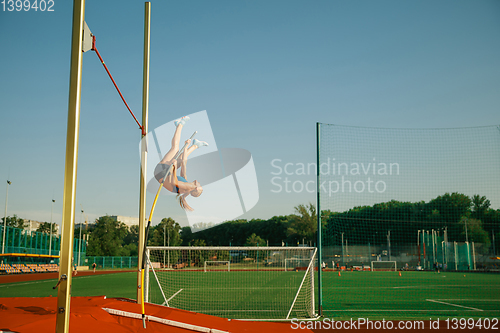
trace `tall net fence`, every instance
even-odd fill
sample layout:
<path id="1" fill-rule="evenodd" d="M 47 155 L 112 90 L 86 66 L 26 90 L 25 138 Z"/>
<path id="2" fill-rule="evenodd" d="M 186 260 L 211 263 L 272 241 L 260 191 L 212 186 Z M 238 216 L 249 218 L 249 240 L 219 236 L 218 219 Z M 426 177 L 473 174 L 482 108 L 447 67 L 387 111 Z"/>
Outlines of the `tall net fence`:
<path id="1" fill-rule="evenodd" d="M 322 217 L 322 261 L 328 264 L 328 268 L 343 271 L 371 271 L 371 267 L 388 267 L 385 271 L 395 270 L 390 262 L 395 262 L 396 270 L 437 272 L 466 271 L 499 271 L 500 205 L 500 126 L 450 129 L 388 129 L 351 127 L 326 124 L 318 124 L 319 203 Z M 323 281 L 324 308 L 339 308 L 333 304 L 335 289 L 326 271 Z M 389 263 L 371 265 L 373 261 Z M 417 275 L 422 279 L 426 275 Z M 380 294 L 380 299 L 387 297 Z"/>

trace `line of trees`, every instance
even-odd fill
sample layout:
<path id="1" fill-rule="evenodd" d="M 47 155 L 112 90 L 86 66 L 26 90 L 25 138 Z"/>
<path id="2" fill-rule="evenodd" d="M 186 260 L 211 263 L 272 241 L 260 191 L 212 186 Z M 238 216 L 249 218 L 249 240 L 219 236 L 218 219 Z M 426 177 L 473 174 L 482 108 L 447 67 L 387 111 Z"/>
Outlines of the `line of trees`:
<path id="1" fill-rule="evenodd" d="M 87 256 L 138 256 L 138 251 L 139 227 L 135 225 L 128 228 L 124 223 L 115 220 L 109 216 L 103 216 L 98 219 L 93 227 L 85 232 L 88 234 Z M 161 246 L 168 244 L 171 246 L 177 246 L 183 244 L 180 233 L 181 229 L 180 225 L 171 218 L 163 218 L 159 224 L 150 228 L 149 234 L 148 245 L 153 246 Z"/>
<path id="2" fill-rule="evenodd" d="M 448 242 L 473 242 L 483 244 L 483 248 L 490 249 L 500 254 L 500 210 L 492 209 L 490 201 L 484 196 L 476 195 L 470 197 L 460 193 L 446 193 L 427 202 L 402 202 L 394 200 L 369 206 L 359 206 L 343 212 L 322 211 L 323 246 L 342 245 L 342 238 L 349 241 L 349 245 L 387 244 L 388 234 L 393 245 L 405 245 L 416 244 L 419 230 L 436 231 L 442 238 L 446 232 Z M 299 243 L 316 245 L 317 229 L 316 209 L 313 204 L 295 206 L 295 214 L 284 216 L 276 216 L 268 220 L 242 220 L 230 221 L 202 231 L 192 234 L 187 226 L 182 231 L 183 245 L 193 245 L 201 241 L 207 245 L 219 246 L 226 245 L 280 245 L 284 243 L 289 246 Z"/>
<path id="3" fill-rule="evenodd" d="M 448 241 L 483 243 L 487 249 L 494 244 L 496 253 L 500 253 L 500 210 L 492 209 L 490 201 L 485 196 L 475 195 L 471 197 L 458 193 L 447 193 L 427 202 L 402 202 L 394 200 L 369 206 L 356 207 L 344 212 L 322 211 L 323 245 L 340 245 L 343 239 L 349 240 L 349 245 L 386 244 L 389 231 L 392 244 L 416 244 L 418 231 L 434 229 L 443 235 L 446 230 Z M 182 227 L 171 218 L 164 218 L 158 225 L 151 227 L 148 242 L 149 246 L 267 246 L 295 246 L 299 244 L 316 245 L 317 223 L 316 206 L 310 204 L 296 206 L 294 214 L 283 216 L 275 216 L 267 220 L 258 219 L 246 220 L 241 219 L 226 222 L 205 230 L 193 233 L 190 227 Z M 107 216 L 101 216 L 92 228 L 81 230 L 88 242 L 87 256 L 138 256 L 138 226 L 127 227 L 126 225 Z M 8 226 L 23 226 L 23 220 L 15 216 L 7 218 Z M 43 223 L 38 229 L 42 232 L 50 232 L 50 223 Z M 75 229 L 75 235 L 79 235 L 80 229 Z"/>
<path id="4" fill-rule="evenodd" d="M 229 245 L 238 246 L 295 245 L 299 243 L 314 244 L 316 232 L 316 210 L 314 205 L 310 204 L 306 206 L 302 205 L 296 206 L 296 214 L 285 216 L 276 216 L 268 220 L 240 220 L 230 221 L 193 234 L 190 227 L 181 227 L 177 222 L 170 218 L 163 218 L 159 224 L 150 228 L 148 242 L 148 246 L 161 246 L 165 245 L 176 246 L 220 246 Z M 126 225 L 107 216 L 103 216 L 98 219 L 93 227 L 87 230 L 82 229 L 82 234 L 86 234 L 88 239 L 87 256 L 138 256 L 138 226 L 127 227 Z M 79 229 L 75 229 L 75 235 L 79 233 Z"/>
<path id="5" fill-rule="evenodd" d="M 295 206 L 295 214 L 284 216 L 275 216 L 267 220 L 257 219 L 247 220 L 241 219 L 226 222 L 205 230 L 194 233 L 192 233 L 190 227 L 186 227 L 182 228 L 183 245 L 189 246 L 203 241 L 203 243 L 209 246 L 267 246 L 295 246 L 300 243 L 314 245 L 316 241 L 317 224 L 316 207 L 312 204 Z"/>
<path id="6" fill-rule="evenodd" d="M 12 227 L 16 228 L 23 229 L 28 226 L 24 219 L 20 218 L 16 215 L 14 214 L 13 216 L 5 217 L 4 216 L 1 220 L 1 221 L 2 228 L 5 222 L 7 227 Z"/>
<path id="7" fill-rule="evenodd" d="M 485 196 L 475 195 L 471 197 L 458 193 L 447 193 L 427 202 L 402 202 L 394 200 L 369 206 L 354 207 L 348 211 L 339 213 L 327 211 L 323 212 L 326 223 L 324 234 L 328 237 L 326 245 L 341 245 L 341 238 L 348 239 L 350 245 L 383 244 L 387 242 L 387 235 L 390 230 L 391 244 L 416 244 L 419 230 L 436 231 L 442 236 L 446 233 L 448 241 L 483 243 L 486 248 L 490 247 L 495 239 L 496 251 L 500 250 L 500 210 L 490 209 L 490 202 Z"/>

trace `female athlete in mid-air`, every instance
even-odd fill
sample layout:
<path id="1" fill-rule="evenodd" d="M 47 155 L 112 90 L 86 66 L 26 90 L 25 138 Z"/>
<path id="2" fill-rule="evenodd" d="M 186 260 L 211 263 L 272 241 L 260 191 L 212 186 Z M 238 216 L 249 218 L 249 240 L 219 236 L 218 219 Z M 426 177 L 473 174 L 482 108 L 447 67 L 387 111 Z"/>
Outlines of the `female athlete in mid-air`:
<path id="1" fill-rule="evenodd" d="M 200 196 L 203 191 L 203 188 L 197 180 L 190 182 L 187 181 L 187 171 L 186 169 L 188 156 L 196 149 L 203 146 L 209 146 L 206 142 L 194 139 L 191 146 L 185 150 L 175 161 L 174 158 L 179 150 L 179 145 L 182 128 L 189 118 L 190 117 L 186 116 L 179 119 L 174 122 L 176 129 L 172 141 L 171 148 L 165 155 L 155 168 L 154 174 L 158 182 L 162 183 L 164 175 L 171 165 L 173 165 L 172 171 L 169 174 L 163 184 L 164 187 L 171 192 L 176 193 L 181 207 L 186 210 L 193 211 L 186 201 L 186 197 L 190 195 L 194 197 Z M 180 171 L 180 176 L 175 175 L 178 168 Z M 191 143 L 191 140 L 186 140 L 187 144 Z"/>

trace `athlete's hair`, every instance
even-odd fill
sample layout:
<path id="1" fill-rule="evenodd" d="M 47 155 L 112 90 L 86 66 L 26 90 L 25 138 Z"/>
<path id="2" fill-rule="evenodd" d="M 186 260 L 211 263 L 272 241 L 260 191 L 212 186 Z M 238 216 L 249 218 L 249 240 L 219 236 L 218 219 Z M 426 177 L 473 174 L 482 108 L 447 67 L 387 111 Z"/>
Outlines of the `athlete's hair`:
<path id="1" fill-rule="evenodd" d="M 191 207 L 190 207 L 186 200 L 186 198 L 190 193 L 188 192 L 183 194 L 177 193 L 177 198 L 182 209 L 189 211 L 193 211 L 195 210 Z M 174 161 L 172 165 L 172 175 L 174 178 L 174 183 L 177 190 L 179 191 L 178 182 L 176 174 L 176 161 Z"/>

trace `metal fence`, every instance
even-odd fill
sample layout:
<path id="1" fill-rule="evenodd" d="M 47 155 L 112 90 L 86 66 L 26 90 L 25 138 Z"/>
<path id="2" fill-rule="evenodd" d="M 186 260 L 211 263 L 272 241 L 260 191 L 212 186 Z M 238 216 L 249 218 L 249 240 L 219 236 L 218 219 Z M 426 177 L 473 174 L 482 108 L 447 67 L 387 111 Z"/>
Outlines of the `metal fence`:
<path id="1" fill-rule="evenodd" d="M 114 269 L 121 268 L 133 268 L 138 267 L 138 257 L 134 257 L 104 256 L 87 256 L 84 261 L 84 265 L 92 268 L 93 263 L 96 263 L 96 267 L 99 269 L 110 268 Z"/>

